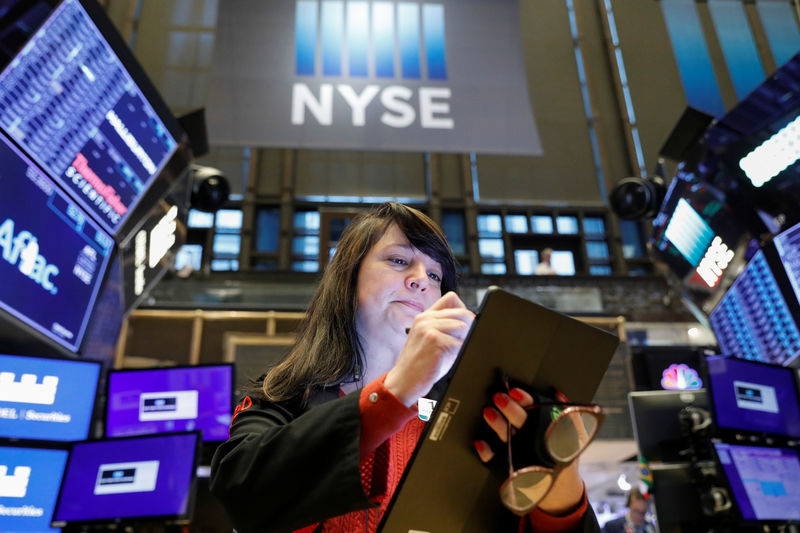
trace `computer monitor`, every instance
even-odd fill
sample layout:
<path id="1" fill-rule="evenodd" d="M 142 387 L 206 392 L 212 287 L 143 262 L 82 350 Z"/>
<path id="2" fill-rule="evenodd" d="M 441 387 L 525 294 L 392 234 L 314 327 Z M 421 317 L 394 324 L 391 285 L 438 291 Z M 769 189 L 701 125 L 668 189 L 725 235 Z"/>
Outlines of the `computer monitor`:
<path id="1" fill-rule="evenodd" d="M 21 146 L 24 151 L 109 233 L 118 234 L 153 181 L 165 167 L 178 147 L 179 127 L 148 82 L 97 3 L 90 0 L 64 0 L 55 6 L 0 75 L 0 127 Z"/>
<path id="2" fill-rule="evenodd" d="M 114 242 L 109 234 L 93 221 L 78 204 L 68 196 L 0 131 L 0 280 L 0 308 L 38 333 L 74 352 L 78 351 L 113 249 Z"/>
<path id="3" fill-rule="evenodd" d="M 101 366 L 98 362 L 74 359 L 54 359 L 0 354 L 0 437 L 19 439 L 30 439 L 54 441 L 76 441 L 88 438 Z"/>
<path id="4" fill-rule="evenodd" d="M 679 418 L 681 411 L 689 406 L 708 410 L 708 401 L 705 388 L 691 391 L 674 391 L 670 390 L 629 392 L 628 397 L 634 435 L 641 454 L 649 462 L 684 462 L 688 460 L 682 452 L 688 446 L 682 434 Z"/>
<path id="5" fill-rule="evenodd" d="M 788 438 L 800 438 L 800 404 L 796 379 L 796 369 L 726 356 L 711 356 L 706 358 L 708 385 L 716 425 L 719 430 L 728 431 L 757 433 Z"/>
<path id="6" fill-rule="evenodd" d="M 685 531 L 706 531 L 698 525 L 705 520 L 700 495 L 692 479 L 690 467 L 685 464 L 672 464 L 656 469 L 651 469 L 653 480 L 652 493 L 658 526 L 660 533 L 681 533 Z"/>
<path id="7" fill-rule="evenodd" d="M 800 522 L 800 459 L 796 448 L 760 446 L 713 442 L 716 455 L 743 521 L 748 522 Z"/>
<path id="8" fill-rule="evenodd" d="M 201 430 L 204 441 L 221 441 L 227 439 L 232 414 L 234 373 L 232 363 L 222 364 L 109 371 L 107 383 L 107 406 L 105 436 L 116 437 L 190 430 Z"/>
<path id="9" fill-rule="evenodd" d="M 722 353 L 731 354 L 738 357 L 774 363 L 785 364 L 800 354 L 800 330 L 798 326 L 798 305 L 796 301 L 787 300 L 786 295 L 790 293 L 783 287 L 783 280 L 777 277 L 773 268 L 771 248 L 757 251 L 708 316 Z"/>
<path id="10" fill-rule="evenodd" d="M 793 290 L 795 300 L 800 301 L 800 224 L 796 224 L 775 236 L 773 240 L 779 258 L 788 279 Z"/>
<path id="11" fill-rule="evenodd" d="M 0 446 L 0 523 L 3 531 L 19 532 L 54 533 L 59 530 L 50 527 L 51 520 L 68 454 L 67 450 L 29 448 L 31 447 Z"/>
<path id="12" fill-rule="evenodd" d="M 88 441 L 73 444 L 63 478 L 52 523 L 55 528 L 76 525 L 120 523 L 151 521 L 184 523 L 191 518 L 194 506 L 197 459 L 200 437 L 199 432 Z"/>

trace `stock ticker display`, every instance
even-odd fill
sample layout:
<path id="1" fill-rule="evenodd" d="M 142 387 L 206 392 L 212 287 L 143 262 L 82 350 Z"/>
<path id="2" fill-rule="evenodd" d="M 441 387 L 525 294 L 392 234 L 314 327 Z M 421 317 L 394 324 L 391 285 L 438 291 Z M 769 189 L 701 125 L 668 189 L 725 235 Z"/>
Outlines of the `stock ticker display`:
<path id="1" fill-rule="evenodd" d="M 709 318 L 722 352 L 740 357 L 778 364 L 784 364 L 800 352 L 800 332 L 763 252 L 759 250 L 748 263 L 711 313 Z"/>
<path id="2" fill-rule="evenodd" d="M 77 0 L 64 0 L 21 51 L 0 75 L 0 125 L 30 156 L 112 234 L 116 232 L 149 185 L 176 149 L 176 142 L 101 33 Z"/>
<path id="3" fill-rule="evenodd" d="M 114 245 L 113 239 L 10 141 L 0 133 L 0 182 L 3 186 L 0 199 L 0 307 L 53 340 L 74 351 L 79 347 Z"/>

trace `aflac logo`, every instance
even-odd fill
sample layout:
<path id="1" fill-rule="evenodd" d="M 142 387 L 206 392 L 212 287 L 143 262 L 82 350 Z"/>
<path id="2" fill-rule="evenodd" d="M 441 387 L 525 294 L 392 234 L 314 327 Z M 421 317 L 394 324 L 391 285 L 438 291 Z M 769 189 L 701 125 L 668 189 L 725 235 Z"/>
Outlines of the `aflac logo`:
<path id="1" fill-rule="evenodd" d="M 11 372 L 0 372 L 0 401 L 22 403 L 28 403 L 46 405 L 52 405 L 55 401 L 59 378 L 55 376 L 44 376 L 41 384 L 37 383 L 37 376 L 33 374 L 23 374 L 18 382 L 15 379 L 15 374 Z"/>
<path id="2" fill-rule="evenodd" d="M 19 466 L 15 467 L 13 475 L 8 475 L 8 466 L 0 464 L 0 497 L 10 497 L 21 498 L 26 496 L 29 479 L 31 471 L 31 467 L 25 466 Z"/>
<path id="3" fill-rule="evenodd" d="M 694 390 L 702 388 L 703 384 L 696 371 L 685 364 L 672 364 L 662 372 L 661 386 L 667 390 Z"/>
<path id="4" fill-rule="evenodd" d="M 48 263 L 44 256 L 39 253 L 38 239 L 27 230 L 23 230 L 15 235 L 14 230 L 14 221 L 8 218 L 0 226 L 0 245 L 3 259 L 13 265 L 17 265 L 20 272 L 33 280 L 43 288 L 52 294 L 57 294 L 58 290 L 53 283 L 52 279 L 60 273 L 57 266 Z"/>
<path id="5" fill-rule="evenodd" d="M 447 81 L 444 6 L 440 4 L 353 0 L 323 0 L 320 10 L 319 0 L 297 0 L 295 16 L 295 63 L 297 76 L 349 77 L 353 79 L 393 79 Z M 352 85 L 341 83 L 335 86 L 341 99 L 350 107 L 353 127 L 365 126 L 366 109 L 377 97 L 384 109 L 379 122 L 393 128 L 408 128 L 419 118 L 420 127 L 434 129 L 453 129 L 454 123 L 449 115 L 451 90 L 443 86 L 419 87 L 415 99 L 414 90 L 404 85 L 367 84 L 358 93 Z M 309 111 L 321 126 L 329 126 L 333 123 L 334 87 L 331 83 L 319 84 L 319 96 L 305 83 L 294 83 L 292 98 L 292 125 L 305 124 L 305 110 Z"/>

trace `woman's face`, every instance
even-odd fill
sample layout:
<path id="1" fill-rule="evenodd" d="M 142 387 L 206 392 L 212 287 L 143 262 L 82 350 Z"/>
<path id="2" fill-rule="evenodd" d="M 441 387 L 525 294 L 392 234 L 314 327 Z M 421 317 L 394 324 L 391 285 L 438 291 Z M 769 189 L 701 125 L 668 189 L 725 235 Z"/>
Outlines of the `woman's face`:
<path id="1" fill-rule="evenodd" d="M 411 325 L 415 316 L 428 308 L 441 297 L 442 268 L 438 262 L 411 245 L 407 236 L 393 223 L 367 253 L 360 266 L 357 283 L 358 306 L 356 312 L 356 325 L 359 335 L 368 343 L 401 339 L 400 347 L 405 341 L 405 329 Z"/>

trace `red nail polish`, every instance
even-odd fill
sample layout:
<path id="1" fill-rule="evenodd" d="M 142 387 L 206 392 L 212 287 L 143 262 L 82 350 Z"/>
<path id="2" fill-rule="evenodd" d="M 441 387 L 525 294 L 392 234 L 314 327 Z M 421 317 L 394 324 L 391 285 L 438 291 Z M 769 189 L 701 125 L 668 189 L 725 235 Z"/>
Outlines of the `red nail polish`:
<path id="1" fill-rule="evenodd" d="M 483 450 L 483 445 L 482 441 L 476 440 L 473 442 L 474 446 L 479 453 Z"/>
<path id="2" fill-rule="evenodd" d="M 504 394 L 500 393 L 496 393 L 493 397 L 494 401 L 497 406 L 502 408 L 507 406 L 509 401 L 507 396 Z"/>
<path id="3" fill-rule="evenodd" d="M 483 415 L 488 421 L 492 421 L 496 420 L 497 416 L 496 412 L 491 408 L 487 407 L 483 409 Z"/>
<path id="4" fill-rule="evenodd" d="M 567 396 L 563 393 L 561 391 L 557 391 L 556 394 L 556 398 L 558 401 L 565 402 L 569 402 L 569 400 Z"/>
<path id="5" fill-rule="evenodd" d="M 520 403 L 523 399 L 523 394 L 521 390 L 517 388 L 514 388 L 509 391 L 508 395 L 514 400 Z"/>

